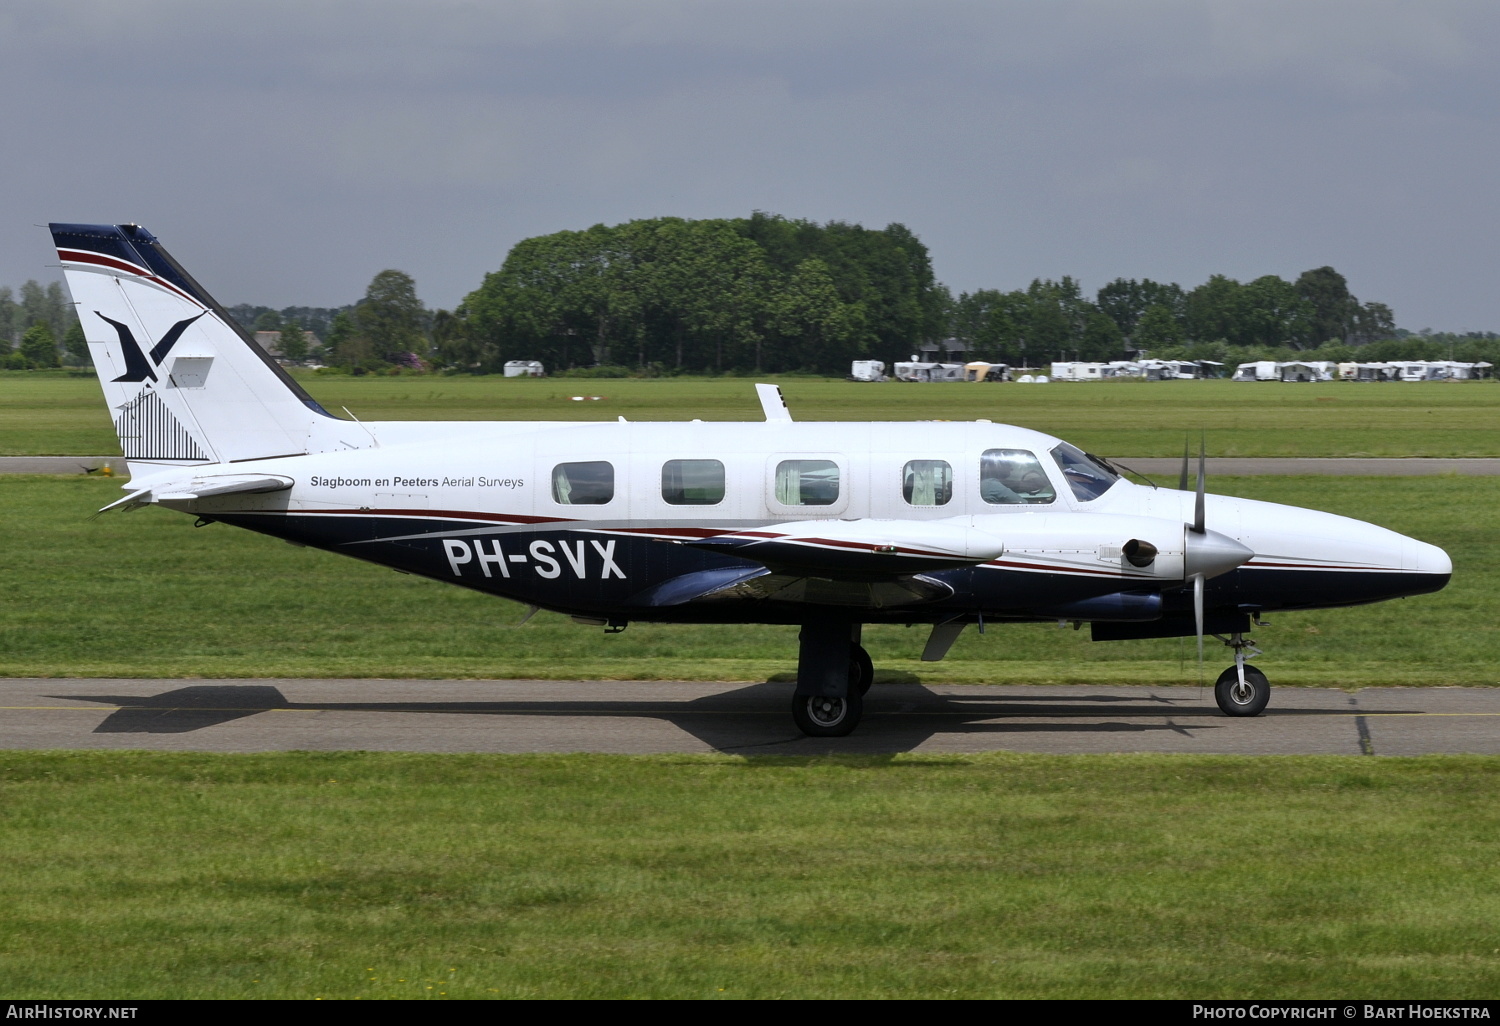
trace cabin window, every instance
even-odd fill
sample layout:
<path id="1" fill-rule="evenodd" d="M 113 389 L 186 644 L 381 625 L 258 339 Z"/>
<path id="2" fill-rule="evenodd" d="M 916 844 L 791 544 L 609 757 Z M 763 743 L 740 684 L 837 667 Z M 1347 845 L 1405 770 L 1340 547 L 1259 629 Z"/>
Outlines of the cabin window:
<path id="1" fill-rule="evenodd" d="M 613 499 L 615 486 L 614 469 L 611 463 L 603 461 L 558 464 L 552 472 L 552 493 L 555 503 L 569 505 L 595 505 L 606 504 Z"/>
<path id="2" fill-rule="evenodd" d="M 1045 504 L 1055 501 L 1055 492 L 1040 463 L 1031 451 L 1012 449 L 990 449 L 982 454 L 980 471 L 981 497 L 988 504 Z"/>
<path id="3" fill-rule="evenodd" d="M 1062 472 L 1077 501 L 1089 501 L 1100 496 L 1119 480 L 1119 475 L 1100 460 L 1067 443 L 1061 443 L 1050 452 Z"/>
<path id="4" fill-rule="evenodd" d="M 665 463 L 662 469 L 662 497 L 665 502 L 674 505 L 714 505 L 720 503 L 725 495 L 725 469 L 722 461 L 709 459 L 705 460 L 672 460 Z"/>
<path id="5" fill-rule="evenodd" d="M 839 497 L 839 469 L 836 463 L 828 460 L 785 460 L 777 465 L 775 498 L 780 504 L 788 506 L 827 506 L 836 504 Z"/>
<path id="6" fill-rule="evenodd" d="M 953 477 L 951 465 L 947 461 L 935 460 L 912 460 L 905 465 L 903 476 L 903 495 L 907 503 L 914 506 L 934 506 L 945 505 L 952 499 Z"/>

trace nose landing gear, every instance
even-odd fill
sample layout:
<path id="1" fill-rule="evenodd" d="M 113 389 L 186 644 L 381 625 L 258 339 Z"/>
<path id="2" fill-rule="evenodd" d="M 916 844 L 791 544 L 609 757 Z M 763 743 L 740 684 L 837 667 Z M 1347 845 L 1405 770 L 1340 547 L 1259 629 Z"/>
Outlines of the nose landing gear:
<path id="1" fill-rule="evenodd" d="M 1241 633 L 1235 633 L 1226 638 L 1220 635 L 1214 635 L 1226 645 L 1234 649 L 1235 665 L 1225 670 L 1216 681 L 1214 690 L 1216 702 L 1221 710 L 1228 716 L 1243 717 L 1260 715 L 1268 703 L 1271 688 L 1265 674 L 1246 661 L 1248 656 L 1262 654 L 1252 639 L 1245 638 Z"/>

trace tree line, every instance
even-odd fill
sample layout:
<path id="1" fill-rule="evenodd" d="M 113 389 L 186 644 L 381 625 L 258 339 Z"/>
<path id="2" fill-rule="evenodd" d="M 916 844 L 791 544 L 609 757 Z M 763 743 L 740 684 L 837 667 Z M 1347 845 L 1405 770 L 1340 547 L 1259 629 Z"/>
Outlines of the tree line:
<path id="1" fill-rule="evenodd" d="M 379 272 L 358 302 L 341 307 L 232 306 L 227 312 L 248 331 L 280 331 L 279 353 L 288 362 L 325 364 L 360 374 L 434 369 L 494 374 L 510 359 L 541 360 L 550 371 L 605 375 L 806 371 L 843 376 L 854 359 L 903 360 L 926 344 L 953 339 L 966 358 L 1042 367 L 1055 359 L 1112 360 L 1144 354 L 1238 362 L 1254 359 L 1459 358 L 1500 360 L 1500 342 L 1491 334 L 1416 336 L 1398 329 L 1387 304 L 1360 301 L 1333 267 L 1312 268 L 1290 282 L 1272 274 L 1243 283 L 1220 274 L 1189 290 L 1175 283 L 1116 278 L 1089 297 L 1073 277 L 1034 280 L 1026 289 L 965 291 L 956 297 L 934 277 L 927 247 L 902 224 L 873 229 L 838 221 L 819 223 L 759 212 L 742 219 L 655 218 L 526 238 L 453 311 L 426 309 L 410 276 L 396 269 Z M 0 291 L 0 362 L 9 367 L 87 364 L 87 346 L 61 286 L 30 281 L 19 292 Z"/>
<path id="2" fill-rule="evenodd" d="M 638 371 L 720 373 L 734 370 L 847 372 L 849 360 L 909 348 L 913 343 L 943 333 L 944 294 L 934 280 L 927 248 L 905 227 L 895 223 L 879 231 L 841 222 L 818 224 L 757 212 L 748 218 L 699 220 L 660 218 L 555 233 L 521 241 L 456 311 L 433 320 L 437 359 L 448 367 L 481 372 L 497 370 L 508 359 L 539 359 L 552 368 L 628 366 Z"/>
<path id="3" fill-rule="evenodd" d="M 1270 274 L 1245 283 L 1218 274 L 1196 287 L 1119 277 L 1088 297 L 1074 278 L 1036 279 L 1026 289 L 965 292 L 956 297 L 934 277 L 927 248 L 906 227 L 895 223 L 879 231 L 840 222 L 818 224 L 759 212 L 748 218 L 696 221 L 660 218 L 533 237 L 514 246 L 505 261 L 454 311 L 434 315 L 431 355 L 439 367 L 489 373 L 511 359 L 541 359 L 550 369 L 607 368 L 642 373 L 808 370 L 842 375 L 857 358 L 903 360 L 926 344 L 954 338 L 967 357 L 1037 367 L 1058 359 L 1105 360 L 1205 348 L 1223 357 L 1260 350 L 1320 352 L 1330 346 L 1353 348 L 1400 336 L 1389 305 L 1360 301 L 1333 267 L 1312 268 L 1291 282 Z"/>
<path id="4" fill-rule="evenodd" d="M 34 280 L 28 280 L 17 293 L 9 287 L 0 287 L 0 368 L 9 369 L 47 368 L 63 366 L 90 366 L 86 340 L 74 309 L 61 284 L 56 281 L 43 286 Z"/>
<path id="5" fill-rule="evenodd" d="M 1397 330 L 1390 307 L 1379 302 L 1362 303 L 1350 293 L 1344 276 L 1327 266 L 1303 272 L 1294 283 L 1270 274 L 1244 284 L 1221 274 L 1188 291 L 1177 284 L 1120 278 L 1106 284 L 1089 300 L 1074 279 L 1034 280 L 1027 289 L 1008 292 L 985 290 L 962 294 L 952 305 L 952 333 L 982 356 L 1013 364 L 1042 364 L 1055 359 L 1106 361 L 1145 352 L 1157 355 L 1168 349 L 1205 344 L 1221 346 L 1223 351 L 1267 346 L 1303 352 L 1329 345 L 1357 346 L 1395 336 Z"/>

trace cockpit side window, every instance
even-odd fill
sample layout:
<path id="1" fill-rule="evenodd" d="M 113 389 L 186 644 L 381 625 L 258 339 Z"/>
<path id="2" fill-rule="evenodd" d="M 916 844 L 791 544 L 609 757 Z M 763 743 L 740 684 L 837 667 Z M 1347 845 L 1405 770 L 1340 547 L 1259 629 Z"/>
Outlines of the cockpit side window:
<path id="1" fill-rule="evenodd" d="M 1050 450 L 1052 457 L 1062 471 L 1065 479 L 1077 500 L 1083 502 L 1098 498 L 1120 479 L 1119 475 L 1100 460 L 1067 443 L 1062 443 Z"/>
<path id="2" fill-rule="evenodd" d="M 915 506 L 936 506 L 945 505 L 951 500 L 953 487 L 952 467 L 948 462 L 940 460 L 914 460 L 906 463 L 903 474 L 903 497 L 908 504 Z"/>
<path id="3" fill-rule="evenodd" d="M 777 466 L 775 484 L 776 501 L 785 506 L 820 506 L 833 505 L 838 502 L 840 485 L 838 464 L 828 460 L 805 459 L 781 461 Z"/>
<path id="4" fill-rule="evenodd" d="M 551 483 L 553 500 L 558 504 L 577 505 L 600 505 L 609 503 L 614 498 L 615 478 L 613 465 L 605 460 L 559 464 L 553 470 Z"/>
<path id="5" fill-rule="evenodd" d="M 1011 449 L 991 449 L 984 452 L 981 457 L 980 480 L 981 499 L 990 504 L 1048 504 L 1056 499 L 1055 491 L 1035 455 L 1031 451 Z"/>

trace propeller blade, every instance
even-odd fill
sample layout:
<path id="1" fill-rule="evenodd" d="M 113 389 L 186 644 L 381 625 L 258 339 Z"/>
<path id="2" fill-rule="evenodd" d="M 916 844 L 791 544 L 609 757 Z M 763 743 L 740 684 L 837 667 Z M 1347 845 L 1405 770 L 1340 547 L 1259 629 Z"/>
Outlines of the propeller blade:
<path id="1" fill-rule="evenodd" d="M 1184 444 L 1184 452 L 1181 467 L 1178 490 L 1185 491 L 1188 489 L 1190 456 L 1190 436 L 1185 435 Z"/>
<path id="2" fill-rule="evenodd" d="M 1201 573 L 1194 576 L 1193 597 L 1199 673 L 1201 683 L 1204 659 L 1204 629 L 1205 625 L 1204 604 L 1205 579 Z"/>
<path id="3" fill-rule="evenodd" d="M 1192 530 L 1196 533 L 1202 535 L 1206 532 L 1205 513 L 1206 458 L 1206 440 L 1200 438 L 1200 448 L 1195 507 L 1195 516 Z"/>

